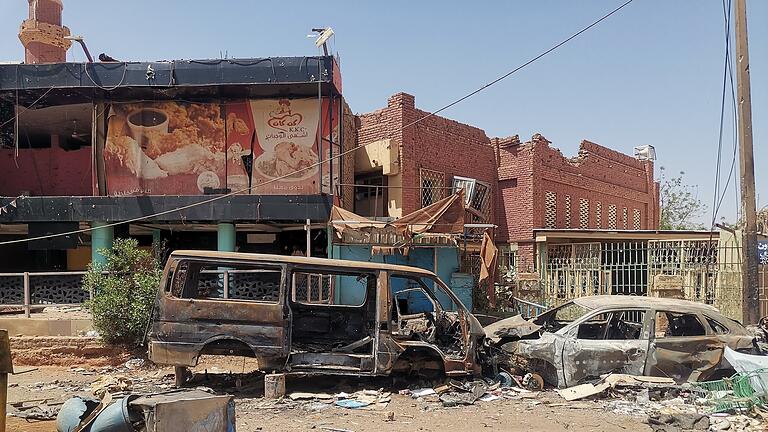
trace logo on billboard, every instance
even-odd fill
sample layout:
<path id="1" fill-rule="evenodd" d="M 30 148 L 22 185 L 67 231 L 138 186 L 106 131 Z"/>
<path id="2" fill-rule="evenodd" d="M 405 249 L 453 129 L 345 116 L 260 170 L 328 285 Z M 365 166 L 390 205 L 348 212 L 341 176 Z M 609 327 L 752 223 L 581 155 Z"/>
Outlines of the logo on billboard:
<path id="1" fill-rule="evenodd" d="M 269 112 L 269 117 L 267 124 L 271 127 L 286 132 L 292 131 L 297 132 L 293 129 L 299 126 L 303 120 L 303 116 L 299 113 L 293 113 L 291 109 L 291 102 L 287 99 L 281 99 L 279 102 L 279 109 Z"/>

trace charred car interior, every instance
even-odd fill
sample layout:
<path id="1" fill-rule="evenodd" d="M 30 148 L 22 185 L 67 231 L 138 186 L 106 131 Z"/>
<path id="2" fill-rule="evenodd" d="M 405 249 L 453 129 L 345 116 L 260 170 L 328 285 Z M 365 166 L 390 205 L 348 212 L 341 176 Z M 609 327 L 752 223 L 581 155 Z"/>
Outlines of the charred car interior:
<path id="1" fill-rule="evenodd" d="M 150 357 L 154 362 L 182 367 L 195 366 L 202 354 L 235 355 L 257 357 L 261 369 L 344 374 L 388 375 L 394 372 L 410 373 L 433 372 L 450 375 L 471 375 L 480 373 L 476 350 L 482 345 L 485 336 L 479 323 L 463 306 L 439 278 L 427 271 L 402 266 L 298 257 L 193 251 L 177 251 L 172 254 L 166 266 L 163 284 L 157 298 L 150 334 Z"/>

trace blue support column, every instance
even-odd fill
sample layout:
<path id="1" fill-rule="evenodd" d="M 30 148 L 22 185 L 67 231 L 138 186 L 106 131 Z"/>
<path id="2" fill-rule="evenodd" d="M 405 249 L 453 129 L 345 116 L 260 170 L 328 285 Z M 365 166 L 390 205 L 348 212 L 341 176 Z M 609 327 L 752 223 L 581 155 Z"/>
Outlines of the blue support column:
<path id="1" fill-rule="evenodd" d="M 234 252 L 235 248 L 236 236 L 235 224 L 231 222 L 218 222 L 217 239 L 217 250 L 225 252 Z"/>
<path id="2" fill-rule="evenodd" d="M 106 264 L 106 257 L 99 252 L 100 249 L 111 249 L 114 238 L 114 226 L 104 226 L 108 224 L 104 222 L 93 222 L 92 225 L 93 230 L 91 233 L 92 263 L 97 264 Z"/>

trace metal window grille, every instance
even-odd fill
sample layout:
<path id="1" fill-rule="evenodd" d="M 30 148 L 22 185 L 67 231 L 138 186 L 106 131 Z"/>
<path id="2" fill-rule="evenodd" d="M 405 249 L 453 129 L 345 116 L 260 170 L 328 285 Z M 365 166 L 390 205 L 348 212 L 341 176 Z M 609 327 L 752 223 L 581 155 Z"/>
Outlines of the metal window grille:
<path id="1" fill-rule="evenodd" d="M 634 208 L 633 213 L 633 226 L 635 230 L 640 230 L 641 228 L 641 214 L 640 210 Z"/>
<path id="2" fill-rule="evenodd" d="M 625 231 L 628 227 L 628 210 L 625 206 L 623 209 L 622 216 L 623 229 L 625 229 Z"/>
<path id="3" fill-rule="evenodd" d="M 421 206 L 424 207 L 428 206 L 444 198 L 445 174 L 441 172 L 425 169 L 420 169 Z"/>
<path id="4" fill-rule="evenodd" d="M 565 210 L 564 208 L 565 219 L 565 228 L 571 228 L 571 199 L 570 195 L 566 195 L 564 201 Z"/>
<path id="5" fill-rule="evenodd" d="M 298 302 L 316 304 L 330 304 L 333 290 L 333 275 L 323 274 L 319 274 L 301 273 L 297 272 L 293 274 L 293 300 Z"/>
<path id="6" fill-rule="evenodd" d="M 581 244 L 557 244 L 548 246 L 542 277 L 544 283 L 545 301 L 548 305 L 559 305 L 572 298 L 593 295 L 606 294 L 606 287 L 603 280 L 603 274 L 600 267 L 600 243 L 585 243 Z"/>
<path id="7" fill-rule="evenodd" d="M 617 220 L 616 219 L 617 215 L 616 214 L 616 209 L 617 211 L 616 205 L 609 205 L 608 214 L 608 228 L 611 229 L 616 229 L 616 224 Z"/>
<path id="8" fill-rule="evenodd" d="M 595 204 L 595 218 L 596 228 L 601 229 L 602 227 L 602 203 L 598 200 Z"/>
<path id="9" fill-rule="evenodd" d="M 580 213 L 580 228 L 585 229 L 589 227 L 589 202 L 586 198 L 581 198 L 579 203 Z"/>
<path id="10" fill-rule="evenodd" d="M 546 191 L 545 196 L 545 228 L 555 228 L 556 224 L 556 218 L 557 196 L 555 192 L 551 191 Z"/>

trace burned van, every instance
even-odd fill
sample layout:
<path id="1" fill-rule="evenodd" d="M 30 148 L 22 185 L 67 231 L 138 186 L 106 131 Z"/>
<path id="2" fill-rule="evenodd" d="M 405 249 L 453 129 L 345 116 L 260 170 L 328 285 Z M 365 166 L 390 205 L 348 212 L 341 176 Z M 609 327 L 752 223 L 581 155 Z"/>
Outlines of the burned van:
<path id="1" fill-rule="evenodd" d="M 149 335 L 149 357 L 154 363 L 177 366 L 177 372 L 196 364 L 202 354 L 231 355 L 255 357 L 261 369 L 312 373 L 367 375 L 388 375 L 394 372 L 455 375 L 477 375 L 481 368 L 476 355 L 486 336 L 478 321 L 438 277 L 426 270 L 404 266 L 305 257 L 200 251 L 175 251 L 168 260 L 159 291 Z"/>

